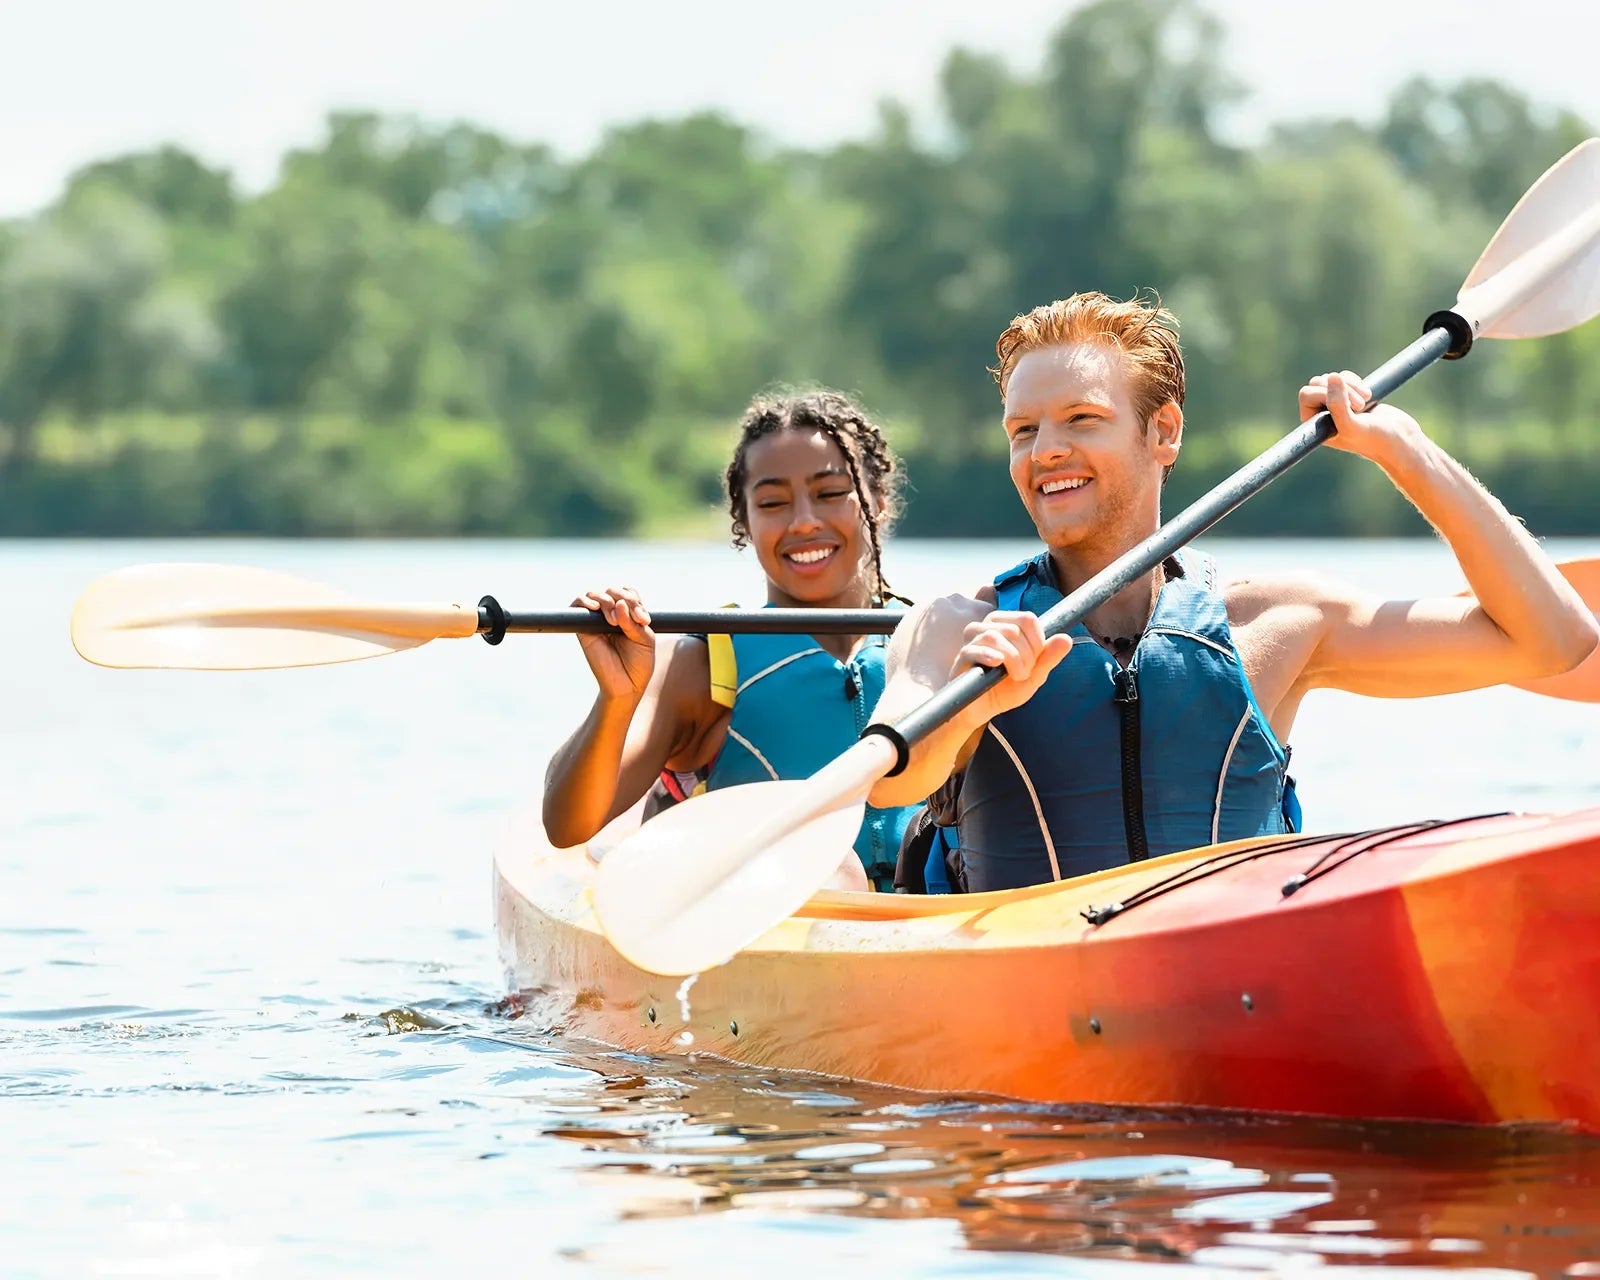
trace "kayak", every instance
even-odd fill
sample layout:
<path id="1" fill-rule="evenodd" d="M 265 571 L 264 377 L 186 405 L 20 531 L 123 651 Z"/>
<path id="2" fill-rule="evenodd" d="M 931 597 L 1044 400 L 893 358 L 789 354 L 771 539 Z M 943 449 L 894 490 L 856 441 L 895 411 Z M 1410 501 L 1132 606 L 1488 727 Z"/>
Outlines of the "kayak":
<path id="1" fill-rule="evenodd" d="M 683 981 L 638 970 L 608 945 L 590 905 L 595 863 L 635 820 L 621 818 L 586 848 L 555 850 L 538 837 L 496 859 L 496 918 L 502 956 L 531 1013 L 559 1031 L 645 1054 L 709 1054 L 752 1066 L 805 1071 L 942 1093 L 988 1093 L 1035 1101 L 1134 1107 L 1181 1107 L 1441 1122 L 1557 1124 L 1600 1134 L 1600 807 L 1561 815 L 1494 815 L 1327 836 L 1272 836 L 1185 852 L 1058 883 L 1005 892 L 931 897 L 824 891 L 723 965 Z"/>

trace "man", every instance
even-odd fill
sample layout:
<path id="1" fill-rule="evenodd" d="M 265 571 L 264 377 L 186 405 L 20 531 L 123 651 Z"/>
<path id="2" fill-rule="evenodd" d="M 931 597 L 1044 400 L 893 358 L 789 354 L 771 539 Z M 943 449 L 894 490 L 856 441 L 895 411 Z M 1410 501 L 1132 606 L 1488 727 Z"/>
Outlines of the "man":
<path id="1" fill-rule="evenodd" d="M 1005 666 L 1008 677 L 914 749 L 905 770 L 872 789 L 873 805 L 902 805 L 928 796 L 960 772 L 957 836 L 967 890 L 1014 888 L 1215 842 L 1296 829 L 1298 811 L 1287 775 L 1289 733 L 1301 700 L 1311 689 L 1330 688 L 1375 696 L 1429 696 L 1564 672 L 1582 662 L 1600 639 L 1593 616 L 1521 525 L 1405 413 L 1389 404 L 1366 409 L 1370 391 L 1349 371 L 1315 378 L 1298 393 L 1302 421 L 1328 408 L 1339 432 L 1328 444 L 1378 464 L 1451 545 L 1472 589 L 1468 596 L 1385 602 L 1340 584 L 1302 575 L 1216 582 L 1208 558 L 1184 551 L 1094 611 L 1071 634 L 1044 638 L 1037 616 L 1159 528 L 1161 487 L 1183 444 L 1184 369 L 1171 314 L 1156 306 L 1087 292 L 1015 318 L 996 344 L 1011 476 L 1047 550 L 974 593 L 932 600 L 913 611 L 894 635 L 886 688 L 873 719 L 894 721 L 970 665 Z"/>

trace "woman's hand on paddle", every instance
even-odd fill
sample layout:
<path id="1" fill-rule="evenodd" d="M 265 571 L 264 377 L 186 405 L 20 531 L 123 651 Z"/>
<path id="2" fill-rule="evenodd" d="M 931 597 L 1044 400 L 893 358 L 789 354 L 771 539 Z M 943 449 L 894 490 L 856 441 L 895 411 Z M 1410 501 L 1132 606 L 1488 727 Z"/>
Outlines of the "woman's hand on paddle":
<path id="1" fill-rule="evenodd" d="M 1064 633 L 1046 638 L 1036 613 L 995 610 L 996 597 L 992 587 L 985 586 L 976 593 L 977 606 L 987 606 L 989 611 L 965 627 L 965 642 L 951 667 L 951 678 L 972 666 L 1007 668 L 1007 678 L 992 686 L 971 708 L 983 723 L 1028 701 L 1071 649 L 1072 638 Z"/>
<path id="2" fill-rule="evenodd" d="M 619 632 L 584 635 L 579 637 L 587 661 L 604 697 L 638 700 L 642 696 L 654 671 L 656 654 L 656 638 L 649 625 L 650 617 L 635 589 L 611 587 L 587 592 L 575 599 L 572 605 L 601 613 L 608 622 L 620 628 Z"/>
<path id="3" fill-rule="evenodd" d="M 1337 432 L 1327 443 L 1331 447 L 1351 452 L 1381 463 L 1422 432 L 1414 418 L 1392 405 L 1382 404 L 1366 409 L 1371 399 L 1370 389 L 1362 378 L 1347 370 L 1315 377 L 1299 391 L 1300 421 L 1305 422 L 1325 409 L 1332 415 Z"/>

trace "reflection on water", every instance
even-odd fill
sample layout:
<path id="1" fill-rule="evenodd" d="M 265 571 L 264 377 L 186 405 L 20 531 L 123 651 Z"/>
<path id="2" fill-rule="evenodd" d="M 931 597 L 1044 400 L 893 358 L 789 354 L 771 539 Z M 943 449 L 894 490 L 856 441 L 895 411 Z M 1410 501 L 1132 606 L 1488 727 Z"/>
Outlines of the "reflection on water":
<path id="1" fill-rule="evenodd" d="M 1408 1125 L 1363 1125 L 1219 1115 L 1137 1113 L 1016 1103 L 986 1098 L 935 1098 L 837 1081 L 757 1071 L 704 1060 L 662 1063 L 601 1052 L 585 1055 L 569 1044 L 562 1055 L 596 1073 L 557 1096 L 540 1094 L 541 1130 L 605 1157 L 584 1174 L 586 1184 L 616 1194 L 623 1218 L 635 1223 L 763 1211 L 946 1223 L 965 1249 L 1274 1270 L 1309 1265 L 1504 1268 L 1541 1274 L 1600 1275 L 1600 1142 L 1547 1131 Z M 648 1239 L 678 1250 L 688 1238 L 669 1232 L 629 1232 L 626 1250 L 641 1254 Z M 510 1042 L 529 1035 L 511 1006 Z"/>

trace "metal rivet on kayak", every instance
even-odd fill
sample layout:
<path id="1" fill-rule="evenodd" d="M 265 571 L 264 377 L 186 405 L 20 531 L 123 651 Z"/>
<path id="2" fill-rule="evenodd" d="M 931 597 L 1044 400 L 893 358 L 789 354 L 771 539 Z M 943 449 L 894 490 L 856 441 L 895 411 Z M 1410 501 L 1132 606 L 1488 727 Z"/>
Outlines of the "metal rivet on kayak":
<path id="1" fill-rule="evenodd" d="M 736 1021 L 730 1021 L 729 1027 L 732 1035 L 737 1037 L 739 1033 L 738 1025 Z"/>
<path id="2" fill-rule="evenodd" d="M 1089 1021 L 1089 1026 L 1093 1033 L 1097 1035 L 1101 1034 L 1101 1024 L 1098 1018 L 1091 1017 Z"/>
<path id="3" fill-rule="evenodd" d="M 1254 1005 L 1252 997 L 1249 993 L 1242 994 L 1242 1004 L 1244 1009 L 1248 1012 L 1253 1011 Z"/>
<path id="4" fill-rule="evenodd" d="M 647 1012 L 648 1019 L 652 1024 L 656 1022 L 657 1017 L 655 1007 L 650 1007 Z"/>

